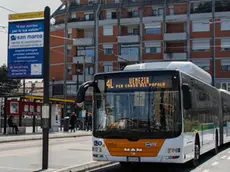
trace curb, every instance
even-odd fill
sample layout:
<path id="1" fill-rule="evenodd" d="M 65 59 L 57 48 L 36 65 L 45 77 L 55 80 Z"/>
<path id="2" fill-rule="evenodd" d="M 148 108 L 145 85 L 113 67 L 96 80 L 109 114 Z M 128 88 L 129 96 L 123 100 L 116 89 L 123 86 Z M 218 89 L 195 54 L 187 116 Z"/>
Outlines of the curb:
<path id="1" fill-rule="evenodd" d="M 94 161 L 80 165 L 68 167 L 62 169 L 51 171 L 52 172 L 83 172 L 94 169 L 102 167 L 113 164 L 116 162 L 104 161 Z"/>
<path id="2" fill-rule="evenodd" d="M 38 140 L 42 140 L 42 135 L 39 136 L 34 138 L 32 137 L 24 138 L 14 139 L 4 140 L 0 140 L 0 143 L 4 143 L 15 142 L 27 141 Z M 49 139 L 65 138 L 77 137 L 92 136 L 92 134 L 81 134 L 77 135 L 68 135 L 64 136 L 66 135 L 60 136 L 55 136 L 49 135 Z"/>

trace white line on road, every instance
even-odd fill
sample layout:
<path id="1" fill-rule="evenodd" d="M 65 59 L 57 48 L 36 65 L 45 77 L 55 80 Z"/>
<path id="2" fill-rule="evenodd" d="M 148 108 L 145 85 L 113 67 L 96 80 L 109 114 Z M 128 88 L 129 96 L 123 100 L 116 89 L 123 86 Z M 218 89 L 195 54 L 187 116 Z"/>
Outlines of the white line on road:
<path id="1" fill-rule="evenodd" d="M 0 166 L 0 169 L 10 169 L 20 171 L 24 172 L 22 171 L 31 171 L 29 172 L 36 170 L 34 169 L 26 169 L 16 168 L 3 166 Z"/>
<path id="2" fill-rule="evenodd" d="M 209 170 L 205 169 L 207 170 L 203 170 L 202 172 L 209 172 Z"/>
<path id="3" fill-rule="evenodd" d="M 230 160 L 230 156 L 226 159 Z"/>
<path id="4" fill-rule="evenodd" d="M 215 162 L 211 165 L 213 166 L 219 164 L 219 162 Z"/>
<path id="5" fill-rule="evenodd" d="M 221 159 L 224 159 L 228 156 L 222 156 Z"/>

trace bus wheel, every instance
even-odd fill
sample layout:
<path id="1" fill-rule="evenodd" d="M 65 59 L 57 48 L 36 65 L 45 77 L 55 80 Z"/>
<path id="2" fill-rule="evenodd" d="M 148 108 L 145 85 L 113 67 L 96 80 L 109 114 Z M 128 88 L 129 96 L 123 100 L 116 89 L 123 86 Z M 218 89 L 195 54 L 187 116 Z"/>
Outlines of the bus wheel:
<path id="1" fill-rule="evenodd" d="M 193 162 L 193 166 L 196 167 L 199 165 L 200 150 L 200 145 L 199 147 L 198 139 L 196 139 L 195 144 L 194 157 Z"/>
<path id="2" fill-rule="evenodd" d="M 129 169 L 131 167 L 131 163 L 125 162 L 120 162 L 121 168 L 125 169 Z"/>

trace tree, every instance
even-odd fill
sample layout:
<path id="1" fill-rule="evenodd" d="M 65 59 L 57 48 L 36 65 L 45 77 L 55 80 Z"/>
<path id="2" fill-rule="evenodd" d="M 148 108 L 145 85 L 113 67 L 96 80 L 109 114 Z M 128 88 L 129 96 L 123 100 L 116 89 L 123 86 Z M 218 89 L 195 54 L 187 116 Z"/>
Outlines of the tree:
<path id="1" fill-rule="evenodd" d="M 21 80 L 16 79 L 12 79 L 8 78 L 8 72 L 7 67 L 5 64 L 0 67 L 0 96 L 2 96 L 13 95 L 17 89 L 21 86 Z"/>

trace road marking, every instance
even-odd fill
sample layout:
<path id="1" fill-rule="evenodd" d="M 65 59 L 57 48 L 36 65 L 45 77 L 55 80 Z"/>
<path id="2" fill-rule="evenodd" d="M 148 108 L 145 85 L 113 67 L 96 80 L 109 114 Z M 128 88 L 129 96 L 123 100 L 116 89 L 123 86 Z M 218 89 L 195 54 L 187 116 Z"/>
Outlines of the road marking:
<path id="1" fill-rule="evenodd" d="M 36 170 L 34 169 L 28 169 L 16 168 L 3 166 L 0 166 L 0 169 L 10 169 L 20 171 L 24 172 L 22 171 L 31 171 L 29 172 Z"/>
<path id="2" fill-rule="evenodd" d="M 230 160 L 230 156 L 226 159 Z"/>
<path id="3" fill-rule="evenodd" d="M 230 154 L 230 150 L 228 153 Z"/>
<path id="4" fill-rule="evenodd" d="M 214 162 L 212 165 L 214 166 L 215 165 L 219 164 L 219 162 Z"/>
<path id="5" fill-rule="evenodd" d="M 203 170 L 202 172 L 209 172 L 209 170 L 205 169 L 207 170 Z"/>
<path id="6" fill-rule="evenodd" d="M 228 156 L 222 156 L 221 159 L 224 159 Z"/>

